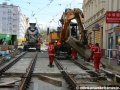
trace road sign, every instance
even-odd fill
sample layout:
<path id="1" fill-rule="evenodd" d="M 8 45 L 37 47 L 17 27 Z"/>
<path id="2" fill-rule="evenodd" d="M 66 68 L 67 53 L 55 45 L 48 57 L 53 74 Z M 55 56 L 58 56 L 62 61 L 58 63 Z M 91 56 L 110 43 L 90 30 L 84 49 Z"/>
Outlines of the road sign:
<path id="1" fill-rule="evenodd" d="M 93 27 L 92 30 L 95 31 L 99 31 L 99 28 Z"/>
<path id="2" fill-rule="evenodd" d="M 120 11 L 107 11 L 106 14 L 106 23 L 120 23 Z"/>

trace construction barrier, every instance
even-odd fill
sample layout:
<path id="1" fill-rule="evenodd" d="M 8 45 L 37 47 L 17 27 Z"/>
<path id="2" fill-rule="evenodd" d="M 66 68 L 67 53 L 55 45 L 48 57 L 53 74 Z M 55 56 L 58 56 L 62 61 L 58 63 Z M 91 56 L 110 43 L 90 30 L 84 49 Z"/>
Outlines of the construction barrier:
<path id="1" fill-rule="evenodd" d="M 110 61 L 111 60 L 120 60 L 120 50 L 118 49 L 101 49 L 102 57 L 103 58 L 109 59 L 109 63 Z"/>

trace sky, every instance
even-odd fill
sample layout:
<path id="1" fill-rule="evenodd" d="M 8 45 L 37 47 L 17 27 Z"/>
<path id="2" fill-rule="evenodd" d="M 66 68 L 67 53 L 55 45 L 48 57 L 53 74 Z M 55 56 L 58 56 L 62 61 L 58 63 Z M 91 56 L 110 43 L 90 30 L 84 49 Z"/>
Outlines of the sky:
<path id="1" fill-rule="evenodd" d="M 83 0 L 0 0 L 0 4 L 4 3 L 2 2 L 6 2 L 9 4 L 7 5 L 12 4 L 13 4 L 20 7 L 21 10 L 23 14 L 27 16 L 29 18 L 30 22 L 34 22 L 37 21 L 37 22 L 40 26 L 42 28 L 46 27 L 57 28 L 55 27 L 59 26 L 58 22 L 62 15 L 62 14 L 65 10 L 65 8 L 69 8 L 73 9 L 74 8 L 78 8 L 82 9 L 82 6 Z"/>

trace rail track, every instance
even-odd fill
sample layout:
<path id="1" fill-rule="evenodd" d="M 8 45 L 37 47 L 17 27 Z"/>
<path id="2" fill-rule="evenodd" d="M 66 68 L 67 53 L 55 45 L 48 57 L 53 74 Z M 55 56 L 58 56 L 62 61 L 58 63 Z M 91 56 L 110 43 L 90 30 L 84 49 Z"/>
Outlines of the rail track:
<path id="1" fill-rule="evenodd" d="M 2 76 L 2 74 L 15 64 L 15 63 L 21 59 L 21 57 L 26 53 L 24 52 L 22 53 L 17 57 L 13 59 L 9 62 L 4 65 L 5 66 L 0 67 L 0 76 Z"/>
<path id="2" fill-rule="evenodd" d="M 82 87 L 101 87 L 111 87 L 109 86 L 116 87 L 120 87 L 119 83 L 116 82 L 112 79 L 114 78 L 107 77 L 98 73 L 94 72 L 95 71 L 90 68 L 94 68 L 90 65 L 87 65 L 77 60 L 76 61 L 64 60 L 62 61 L 68 61 L 64 63 L 60 60 L 55 59 L 56 67 L 57 65 L 58 69 L 56 68 L 59 73 L 61 72 L 65 80 L 68 84 L 70 89 L 73 90 L 81 90 Z M 12 72 L 13 74 L 15 73 L 19 74 L 19 73 L 21 74 L 15 77 L 19 78 L 17 79 L 17 83 L 14 84 L 13 87 L 16 90 L 29 90 L 28 87 L 30 88 L 32 84 L 31 81 L 35 82 L 34 81 L 34 78 L 39 77 L 39 76 L 40 75 L 36 76 L 33 75 L 33 73 L 36 61 L 40 61 L 40 59 L 44 64 L 44 59 L 41 60 L 42 57 L 44 56 L 42 54 L 40 58 L 40 54 L 42 53 L 34 52 L 23 52 L 13 58 L 9 63 L 5 64 L 3 68 L 2 66 L 0 69 L 0 73 L 1 77 L 6 77 L 8 74 L 8 79 L 9 77 L 9 73 L 10 71 L 12 77 Z M 77 71 L 81 70 L 80 73 L 75 73 L 75 74 L 70 71 L 69 72 L 69 68 L 67 69 L 63 66 L 65 65 L 69 67 L 73 67 L 72 66 L 72 65 L 78 67 L 77 70 L 75 67 L 76 72 L 79 72 Z M 22 72 L 21 71 L 20 73 L 18 68 L 24 69 Z M 11 71 L 15 69 L 12 69 L 10 68 L 17 68 L 14 72 Z M 20 67 L 16 67 L 20 65 L 26 66 L 22 68 L 22 66 Z M 49 68 L 49 70 L 53 70 L 54 72 L 54 68 Z M 43 68 L 41 69 L 35 69 L 38 70 L 43 70 Z M 68 64 L 69 62 L 73 64 Z M 46 65 L 47 67 L 47 63 L 43 65 Z M 32 79 L 32 75 L 34 77 Z M 49 67 L 45 68 L 48 69 L 48 68 Z M 15 71 L 18 70 L 18 72 Z M 7 75 L 6 76 L 2 76 L 5 75 Z M 39 87 L 41 85 L 40 83 Z M 86 88 L 82 89 L 85 90 L 85 89 Z M 8 73 L 3 73 L 6 72 Z M 86 73 L 81 73 L 84 72 Z M 58 89 L 53 89 L 56 90 Z M 58 70 L 59 68 L 59 72 Z M 1 80 L 0 82 L 2 82 Z M 44 90 L 43 88 L 42 90 Z M 29 62 L 26 62 L 27 61 Z M 67 64 L 69 65 L 66 65 Z M 10 81 L 11 83 L 11 80 Z"/>
<path id="3" fill-rule="evenodd" d="M 4 73 L 5 72 L 10 69 L 11 69 L 11 67 L 15 65 L 15 63 L 19 61 L 23 58 L 27 58 L 30 59 L 32 57 L 32 60 L 29 60 L 30 64 L 28 65 L 27 69 L 25 68 L 23 68 L 27 70 L 26 71 L 21 77 L 19 77 L 19 80 L 16 81 L 20 83 L 18 84 L 16 90 L 24 90 L 28 89 L 26 88 L 30 86 L 28 86 L 30 83 L 30 79 L 31 81 L 32 74 L 34 70 L 35 65 L 37 58 L 38 51 L 37 53 L 36 51 L 33 55 L 33 57 L 31 56 L 29 57 L 30 56 L 26 57 L 24 56 L 28 54 L 29 56 L 29 52 L 22 52 L 22 53 L 18 55 L 18 56 L 14 58 L 3 66 L 3 67 L 0 68 L 0 76 L 3 77 L 5 76 L 2 76 Z M 3 84 L 3 86 L 1 84 L 0 87 L 1 87 L 7 86 Z M 7 84 L 12 83 L 14 82 L 12 82 L 8 82 L 5 84 L 9 83 Z M 15 80 L 14 84 L 16 82 Z M 20 79 L 21 78 L 21 81 Z"/>
<path id="4" fill-rule="evenodd" d="M 60 63 L 60 59 L 59 62 L 56 58 L 55 61 L 55 62 L 58 67 L 61 71 L 61 72 L 67 83 L 68 83 L 71 90 L 82 90 L 80 89 L 84 87 L 86 88 L 82 89 L 83 90 L 88 87 L 90 90 L 90 86 L 92 89 L 93 85 L 95 87 L 111 87 L 111 86 L 115 88 L 116 86 L 117 88 L 119 90 L 118 88 L 120 88 L 120 87 L 119 83 L 116 82 L 109 77 L 109 76 L 107 77 L 95 72 L 89 68 L 84 65 L 82 65 L 84 64 L 76 61 L 71 61 L 79 67 L 86 71 L 88 74 L 85 78 L 85 75 L 80 75 L 74 76 L 76 75 L 70 75 L 72 74 L 68 73 L 68 71 L 64 69 L 64 66 Z"/>
<path id="5" fill-rule="evenodd" d="M 28 67 L 26 72 L 22 78 L 22 79 L 18 87 L 18 90 L 26 90 L 30 82 L 32 75 L 32 74 L 34 70 L 35 65 L 37 58 L 36 60 L 38 52 L 36 52 L 35 55 L 32 60 L 29 66 Z"/>

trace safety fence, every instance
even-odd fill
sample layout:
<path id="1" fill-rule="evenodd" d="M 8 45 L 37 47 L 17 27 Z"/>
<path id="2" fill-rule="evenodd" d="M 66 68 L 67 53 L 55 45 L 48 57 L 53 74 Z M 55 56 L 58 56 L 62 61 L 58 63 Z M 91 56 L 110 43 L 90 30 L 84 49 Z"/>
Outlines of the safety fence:
<path id="1" fill-rule="evenodd" d="M 120 60 L 120 50 L 118 49 L 101 49 L 102 57 L 103 58 L 105 58 L 111 60 Z"/>

